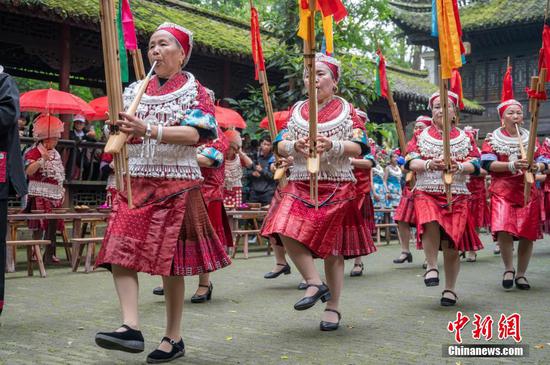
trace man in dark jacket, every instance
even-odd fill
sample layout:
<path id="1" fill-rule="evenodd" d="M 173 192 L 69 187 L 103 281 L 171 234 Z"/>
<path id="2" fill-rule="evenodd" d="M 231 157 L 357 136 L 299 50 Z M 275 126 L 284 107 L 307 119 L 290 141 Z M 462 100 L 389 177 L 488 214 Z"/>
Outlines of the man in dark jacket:
<path id="1" fill-rule="evenodd" d="M 248 201 L 252 203 L 260 203 L 263 205 L 269 205 L 272 199 L 276 188 L 276 183 L 273 178 L 273 174 L 270 169 L 270 165 L 275 161 L 274 155 L 272 151 L 272 142 L 268 137 L 264 137 L 260 142 L 260 147 L 258 153 L 253 156 L 253 165 L 247 172 L 249 182 L 250 194 Z"/>
<path id="2" fill-rule="evenodd" d="M 1 315 L 4 303 L 4 287 L 6 256 L 7 212 L 8 198 L 10 183 L 24 203 L 27 193 L 27 186 L 20 147 L 18 127 L 19 107 L 19 93 L 16 85 L 13 79 L 7 74 L 3 72 L 2 66 L 0 66 L 0 313 Z"/>

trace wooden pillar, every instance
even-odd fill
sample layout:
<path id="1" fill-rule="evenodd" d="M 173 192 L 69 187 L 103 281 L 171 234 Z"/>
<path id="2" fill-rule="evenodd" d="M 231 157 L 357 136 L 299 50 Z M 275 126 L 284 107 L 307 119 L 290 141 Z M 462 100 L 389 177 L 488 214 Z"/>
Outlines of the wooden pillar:
<path id="1" fill-rule="evenodd" d="M 70 74 L 71 66 L 70 39 L 71 41 L 70 26 L 64 23 L 60 27 L 60 31 L 61 35 L 60 40 L 60 58 L 61 64 L 59 74 L 59 88 L 61 91 L 70 92 Z M 70 115 L 62 115 L 61 119 L 64 123 L 65 128 L 63 134 L 63 139 L 69 139 L 70 123 Z"/>
<path id="2" fill-rule="evenodd" d="M 223 78 L 222 95 L 222 99 L 230 96 L 231 86 L 231 65 L 230 61 L 226 60 L 224 60 L 223 69 Z"/>

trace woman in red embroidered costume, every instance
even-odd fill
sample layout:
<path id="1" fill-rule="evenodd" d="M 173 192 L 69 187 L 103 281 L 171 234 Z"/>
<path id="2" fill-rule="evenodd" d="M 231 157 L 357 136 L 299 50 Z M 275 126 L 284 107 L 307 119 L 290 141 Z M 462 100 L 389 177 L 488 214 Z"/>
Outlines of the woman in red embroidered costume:
<path id="1" fill-rule="evenodd" d="M 502 102 L 497 108 L 501 120 L 502 126 L 486 136 L 482 149 L 482 167 L 491 173 L 491 184 L 489 190 L 491 194 L 491 230 L 494 240 L 498 240 L 501 254 L 505 269 L 501 286 L 508 290 L 515 284 L 518 289 L 528 290 L 530 286 L 525 276 L 532 252 L 533 241 L 542 237 L 540 226 L 541 213 L 540 192 L 533 184 L 529 202 L 524 206 L 524 172 L 528 167 L 527 160 L 521 158 L 519 140 L 527 148 L 529 133 L 526 129 L 520 128 L 520 136 L 517 135 L 516 125 L 523 125 L 523 107 L 518 101 L 512 99 Z M 535 157 L 537 161 L 536 167 L 539 172 L 547 170 L 548 159 L 540 154 L 540 149 L 537 142 Z M 519 240 L 517 270 L 513 268 L 513 240 Z"/>
<path id="2" fill-rule="evenodd" d="M 344 259 L 368 255 L 376 250 L 369 232 L 357 206 L 357 192 L 350 157 L 358 157 L 368 153 L 367 139 L 363 125 L 350 104 L 335 94 L 340 70 L 338 60 L 318 53 L 316 59 L 319 114 L 318 135 L 310 138 L 316 138 L 321 161 L 320 170 L 318 174 L 319 184 L 318 194 L 319 206 L 317 211 L 310 197 L 309 174 L 306 167 L 308 154 L 309 106 L 307 101 L 295 103 L 287 123 L 275 141 L 280 156 L 294 156 L 294 164 L 291 169 L 288 185 L 281 189 L 280 200 L 273 204 L 264 222 L 262 234 L 266 236 L 277 236 L 281 239 L 288 254 L 308 284 L 304 297 L 293 306 L 297 310 L 304 310 L 312 307 L 320 299 L 327 304 L 320 326 L 321 330 L 337 330 L 340 321 L 339 300 L 343 285 Z M 328 286 L 322 282 L 314 263 L 314 257 L 323 258 Z"/>
<path id="3" fill-rule="evenodd" d="M 202 177 L 197 160 L 197 146 L 217 137 L 217 127 L 214 116 L 214 106 L 206 90 L 191 73 L 182 71 L 190 56 L 192 45 L 192 33 L 177 24 L 164 23 L 150 37 L 148 54 L 150 62 L 157 61 L 156 74 L 151 80 L 134 117 L 121 113 L 124 119 L 117 122 L 121 130 L 135 137 L 128 145 L 129 169 L 132 180 L 134 208 L 130 209 L 124 192 L 119 192 L 114 202 L 104 241 L 95 265 L 111 268 L 122 311 L 123 325 L 115 332 L 101 332 L 96 335 L 96 342 L 100 347 L 130 352 L 141 352 L 144 348 L 143 336 L 139 330 L 138 311 L 138 288 L 137 271 L 162 276 L 166 300 L 167 325 L 165 335 L 157 349 L 148 355 L 147 362 L 155 363 L 169 361 L 184 355 L 185 349 L 181 334 L 181 322 L 184 294 L 184 276 L 201 274 L 214 271 L 231 264 L 223 245 L 209 219 L 207 209 L 200 190 Z M 126 107 L 132 102 L 140 81 L 125 89 L 124 100 Z"/>
<path id="4" fill-rule="evenodd" d="M 63 131 L 63 122 L 54 116 L 48 115 L 40 115 L 34 122 L 33 135 L 38 142 L 27 150 L 24 155 L 26 170 L 29 180 L 29 198 L 27 206 L 27 211 L 40 210 L 46 213 L 51 213 L 53 208 L 60 208 L 63 202 L 65 191 L 63 184 L 65 177 L 65 172 L 62 160 L 60 155 L 55 148 L 60 137 Z M 46 231 L 48 227 L 48 220 L 29 220 L 29 229 L 36 231 L 35 235 Z M 59 262 L 55 254 L 55 245 L 48 245 L 44 254 L 44 263 Z M 57 220 L 56 230 L 63 232 L 64 228 L 64 224 L 63 220 Z"/>
<path id="5" fill-rule="evenodd" d="M 253 163 L 251 158 L 246 155 L 242 150 L 242 140 L 239 133 L 234 130 L 227 130 L 224 133 L 229 143 L 229 147 L 226 152 L 225 167 L 224 198 L 224 204 L 228 206 L 239 207 L 242 203 L 242 188 L 243 168 L 247 168 L 251 167 Z"/>
<path id="6" fill-rule="evenodd" d="M 400 264 L 404 263 L 406 261 L 412 264 L 413 258 L 410 249 L 411 227 L 416 226 L 415 214 L 413 201 L 414 201 L 411 191 L 407 182 L 404 187 L 401 199 L 394 215 L 394 220 L 397 222 L 401 247 L 401 253 L 399 257 L 393 260 L 393 263 Z M 425 116 L 419 116 L 416 120 L 413 131 L 414 135 L 415 134 L 431 125 L 432 121 L 431 117 Z"/>
<path id="7" fill-rule="evenodd" d="M 488 228 L 490 225 L 490 212 L 487 199 L 486 179 L 488 172 L 481 167 L 479 176 L 470 176 L 470 181 L 466 184 L 471 194 L 470 202 L 471 204 L 471 221 L 475 228 L 478 235 L 481 228 Z M 474 129 L 470 126 L 465 126 L 464 131 L 472 136 L 475 142 L 477 140 L 479 130 Z M 464 254 L 467 262 L 475 262 L 477 259 L 477 255 L 475 251 L 469 251 Z"/>
<path id="8" fill-rule="evenodd" d="M 370 153 L 366 155 L 361 159 L 357 158 L 350 158 L 356 180 L 356 190 L 358 195 L 357 202 L 360 211 L 366 223 L 368 232 L 372 235 L 376 233 L 376 228 L 374 214 L 374 208 L 370 192 L 371 192 L 372 183 L 371 176 L 372 172 L 371 169 L 376 166 L 374 143 L 370 144 Z M 363 275 L 364 265 L 360 256 L 354 259 L 354 264 L 349 277 L 358 277 Z M 370 122 L 367 113 L 362 111 L 363 110 L 356 109 L 357 114 L 363 124 Z"/>
<path id="9" fill-rule="evenodd" d="M 448 112 L 450 119 L 454 119 L 456 114 L 458 99 L 456 94 L 449 92 L 449 111 L 442 110 L 439 93 L 435 93 L 430 99 L 429 106 L 432 111 L 433 125 L 414 135 L 409 146 L 406 168 L 416 172 L 416 184 L 414 194 L 414 204 L 417 228 L 418 247 L 423 248 L 427 261 L 427 268 L 424 281 L 426 286 L 439 286 L 439 272 L 437 268 L 438 249 L 443 249 L 445 276 L 445 287 L 440 302 L 442 306 L 451 306 L 456 304 L 458 298 L 454 291 L 460 268 L 459 251 L 477 250 L 483 247 L 479 240 L 465 239 L 466 235 L 476 234 L 474 227 L 468 223 L 469 209 L 469 192 L 466 186 L 467 174 L 479 174 L 479 151 L 472 138 L 463 131 L 453 126 L 450 133 L 450 145 L 452 160 L 453 183 L 451 187 L 452 195 L 452 209 L 449 210 L 441 173 L 445 168 L 443 157 L 442 125 L 444 112 Z"/>

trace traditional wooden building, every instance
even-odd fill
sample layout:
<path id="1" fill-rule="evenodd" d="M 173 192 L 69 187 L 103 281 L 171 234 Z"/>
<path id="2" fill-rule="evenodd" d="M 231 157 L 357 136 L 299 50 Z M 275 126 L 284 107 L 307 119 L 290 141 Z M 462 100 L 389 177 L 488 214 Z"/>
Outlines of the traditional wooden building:
<path id="1" fill-rule="evenodd" d="M 467 56 L 467 62 L 461 70 L 465 98 L 471 98 L 486 108 L 482 115 L 464 115 L 462 121 L 480 128 L 481 135 L 496 128 L 500 123 L 495 107 L 499 104 L 503 77 L 507 64 L 507 58 L 510 57 L 513 70 L 515 97 L 527 107 L 527 97 L 524 88 L 530 84 L 530 77 L 537 74 L 538 54 L 542 40 L 542 33 L 546 0 L 459 0 L 460 12 L 464 35 L 463 40 L 468 43 L 472 53 Z M 437 49 L 437 39 L 431 36 L 431 0 L 389 0 L 393 13 L 393 20 L 406 34 L 411 44 Z M 550 104 L 544 103 L 540 113 L 539 135 L 550 135 Z M 425 59 L 431 80 L 436 82 L 435 71 L 438 63 L 437 52 L 427 52 Z"/>

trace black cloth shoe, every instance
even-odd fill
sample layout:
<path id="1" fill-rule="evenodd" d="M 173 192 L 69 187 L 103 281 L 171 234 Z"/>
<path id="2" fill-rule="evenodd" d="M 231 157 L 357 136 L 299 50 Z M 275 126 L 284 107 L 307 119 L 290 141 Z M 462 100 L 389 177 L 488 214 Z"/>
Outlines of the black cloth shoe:
<path id="1" fill-rule="evenodd" d="M 519 276 L 515 278 L 515 284 L 518 289 L 523 290 L 528 290 L 531 288 L 527 280 L 524 276 Z M 526 282 L 524 283 L 520 283 L 517 281 L 521 279 L 522 279 Z"/>
<path id="2" fill-rule="evenodd" d="M 299 290 L 306 290 L 308 286 L 308 284 L 303 282 L 300 282 L 297 288 Z"/>
<path id="3" fill-rule="evenodd" d="M 133 353 L 139 353 L 144 351 L 144 339 L 141 331 L 135 330 L 124 324 L 121 326 L 127 330 L 123 332 L 98 332 L 95 337 L 96 344 L 100 347 L 111 350 L 115 350 Z"/>
<path id="4" fill-rule="evenodd" d="M 424 278 L 424 282 L 427 287 L 439 286 L 439 271 L 436 269 L 430 269 L 426 271 L 423 276 L 426 277 L 426 275 L 430 272 L 434 271 L 437 272 L 438 276 L 436 277 L 428 278 Z"/>
<path id="5" fill-rule="evenodd" d="M 308 284 L 308 288 L 309 287 L 313 286 L 318 288 L 318 290 L 315 294 L 311 296 L 305 297 L 298 301 L 294 306 L 294 310 L 305 310 L 310 308 L 314 306 L 319 299 L 323 302 L 325 302 L 331 299 L 331 295 L 330 291 L 328 287 L 324 282 L 320 285 Z"/>
<path id="6" fill-rule="evenodd" d="M 278 263 L 275 265 L 281 266 L 284 268 L 279 271 L 275 272 L 271 271 L 265 274 L 264 277 L 266 279 L 273 279 L 279 277 L 281 274 L 288 275 L 291 273 L 291 269 L 287 262 L 287 264 L 282 264 Z"/>
<path id="7" fill-rule="evenodd" d="M 458 300 L 456 293 L 450 290 L 445 290 L 442 292 L 442 296 L 440 302 L 441 306 L 447 306 L 445 307 L 457 305 L 456 304 L 457 300 Z M 447 297 L 443 296 L 446 293 L 451 293 L 454 297 L 454 299 L 451 299 Z"/>
<path id="8" fill-rule="evenodd" d="M 350 277 L 358 277 L 363 275 L 364 268 L 364 264 L 362 262 L 359 264 L 354 264 L 354 266 L 350 273 Z M 353 270 L 357 267 L 359 267 L 362 269 L 359 271 L 355 271 Z"/>
<path id="9" fill-rule="evenodd" d="M 406 260 L 408 263 L 412 263 L 413 262 L 413 258 L 411 253 L 409 252 L 401 252 L 401 255 L 405 255 L 405 257 L 401 257 L 401 256 L 393 260 L 393 263 L 397 264 L 401 264 L 405 262 Z"/>
<path id="10" fill-rule="evenodd" d="M 191 299 L 192 304 L 193 303 L 203 303 L 207 301 L 211 300 L 211 298 L 213 290 L 213 284 L 210 282 L 209 286 L 201 285 L 199 283 L 199 287 L 204 287 L 208 288 L 208 290 L 206 294 L 200 295 L 194 294 Z"/>
<path id="11" fill-rule="evenodd" d="M 148 363 L 162 363 L 169 362 L 185 355 L 185 346 L 182 338 L 179 342 L 175 342 L 175 341 L 167 337 L 163 337 L 161 342 L 166 341 L 172 345 L 172 349 L 170 352 L 166 352 L 159 349 L 155 350 L 148 355 L 146 361 Z"/>
<path id="12" fill-rule="evenodd" d="M 509 271 L 504 271 L 502 283 L 503 288 L 508 290 L 513 288 L 515 275 L 515 271 L 513 270 Z M 512 273 L 513 275 L 512 279 L 505 280 L 504 277 L 505 277 L 507 273 Z"/>
<path id="13" fill-rule="evenodd" d="M 161 286 L 154 288 L 153 290 L 153 294 L 156 295 L 162 296 L 164 295 L 164 291 L 163 287 L 159 287 Z"/>
<path id="14" fill-rule="evenodd" d="M 330 309 L 328 308 L 324 310 L 336 313 L 338 316 L 338 322 L 334 323 L 334 322 L 321 321 L 320 324 L 320 330 L 323 331 L 333 331 L 338 329 L 339 327 L 340 322 L 341 318 L 341 313 L 336 310 Z"/>

